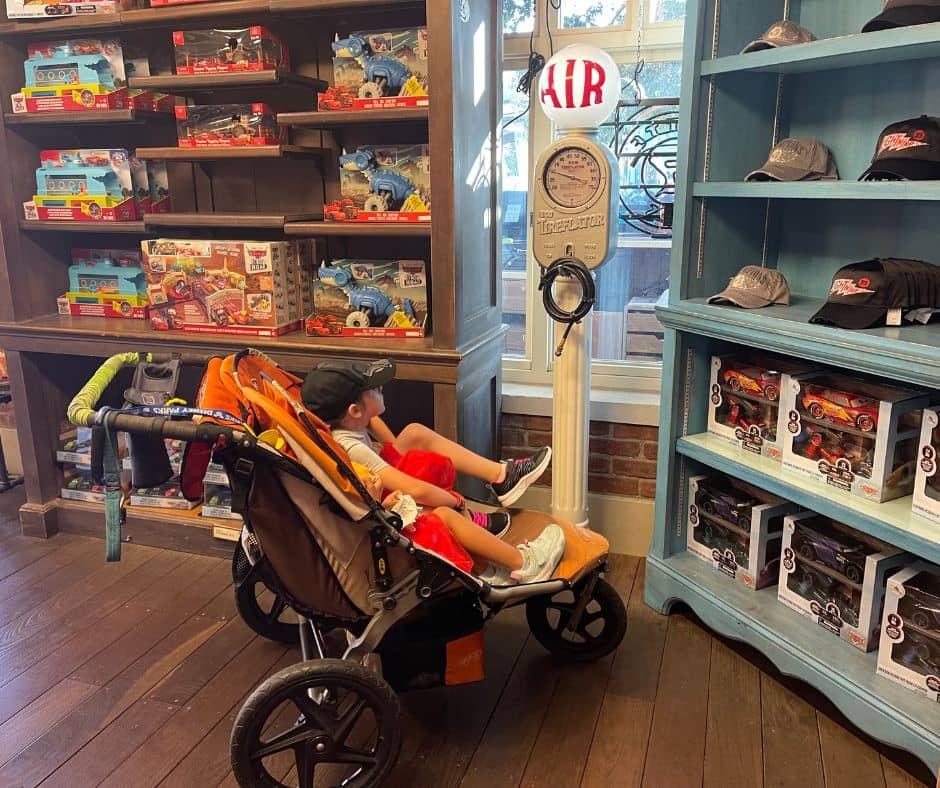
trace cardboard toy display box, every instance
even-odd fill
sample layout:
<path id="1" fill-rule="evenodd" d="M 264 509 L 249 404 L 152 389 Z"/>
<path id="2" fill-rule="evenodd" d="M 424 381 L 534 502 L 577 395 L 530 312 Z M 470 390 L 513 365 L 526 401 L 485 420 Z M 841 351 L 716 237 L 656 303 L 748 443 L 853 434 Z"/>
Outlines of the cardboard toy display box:
<path id="1" fill-rule="evenodd" d="M 72 264 L 69 268 L 69 291 L 58 299 L 59 315 L 143 319 L 147 318 L 147 303 L 146 280 L 141 266 L 141 250 L 97 249 L 76 248 L 71 251 Z"/>
<path id="2" fill-rule="evenodd" d="M 431 221 L 430 166 L 429 145 L 361 146 L 354 152 L 339 156 L 341 198 L 324 206 L 324 217 L 326 221 L 406 223 Z"/>
<path id="3" fill-rule="evenodd" d="M 877 668 L 878 673 L 940 704 L 940 567 L 921 561 L 888 578 Z"/>
<path id="4" fill-rule="evenodd" d="M 746 354 L 736 353 L 712 357 L 708 413 L 708 432 L 724 439 L 743 450 L 780 461 L 782 454 L 778 425 L 781 393 L 787 377 L 806 373 L 819 368 L 807 363 L 796 362 L 768 354 L 750 353 Z"/>
<path id="5" fill-rule="evenodd" d="M 924 409 L 918 453 L 912 503 L 913 513 L 927 518 L 940 526 L 940 476 L 938 472 L 940 444 L 940 413 L 934 409 Z"/>
<path id="6" fill-rule="evenodd" d="M 332 41 L 334 85 L 318 95 L 318 107 L 320 111 L 386 109 L 409 107 L 425 107 L 429 105 L 428 33 L 426 28 L 376 31 L 356 31 L 345 37 L 338 36 Z"/>
<path id="7" fill-rule="evenodd" d="M 427 317 L 427 281 L 425 263 L 419 260 L 376 260 L 342 259 L 321 265 L 317 270 L 317 279 L 314 283 L 314 312 L 306 320 L 307 334 L 313 336 L 365 336 L 424 337 Z"/>
<path id="8" fill-rule="evenodd" d="M 150 306 L 151 327 L 157 330 L 181 330 L 186 332 L 232 334 L 251 336 L 275 336 L 298 328 L 311 299 L 309 293 L 312 274 L 312 243 L 308 241 L 289 242 L 219 241 L 176 239 L 142 240 Z"/>
<path id="9" fill-rule="evenodd" d="M 264 71 L 290 67 L 289 55 L 281 40 L 269 30 L 259 25 L 247 28 L 231 29 L 212 29 L 179 31 L 173 32 L 173 43 L 177 75 Z"/>
<path id="10" fill-rule="evenodd" d="M 740 481 L 715 473 L 707 475 L 694 476 L 689 479 L 689 503 L 687 529 L 687 547 L 690 552 L 713 565 L 716 570 L 756 590 L 777 582 L 784 516 L 798 510 L 797 506 Z"/>
<path id="11" fill-rule="evenodd" d="M 129 160 L 136 208 L 139 217 L 149 214 L 160 214 L 172 212 L 172 200 L 169 189 L 169 183 L 166 162 L 158 160 L 141 160 L 132 155 Z"/>
<path id="12" fill-rule="evenodd" d="M 28 18 L 57 19 L 70 16 L 85 16 L 107 14 L 113 14 L 133 7 L 133 0 L 81 0 L 81 2 L 71 2 L 67 0 L 56 0 L 56 2 L 32 2 L 28 0 L 6 0 L 6 14 L 8 19 L 24 19 Z"/>
<path id="13" fill-rule="evenodd" d="M 792 379 L 781 393 L 781 416 L 778 431 L 783 442 L 782 467 L 825 484 L 879 502 L 911 494 L 914 483 L 914 468 L 920 429 L 922 409 L 929 404 L 929 397 L 923 392 L 852 378 L 835 373 L 825 372 Z"/>
<path id="14" fill-rule="evenodd" d="M 150 488 L 132 488 L 130 498 L 130 505 L 152 508 L 187 510 L 193 509 L 198 505 L 198 501 L 190 501 L 183 497 L 180 487 L 179 476 L 175 476 L 163 484 Z"/>
<path id="15" fill-rule="evenodd" d="M 907 553 L 812 512 L 787 516 L 784 523 L 783 546 L 778 587 L 778 601 L 814 620 L 821 626 L 863 651 L 870 651 L 877 646 L 887 576 L 912 561 Z"/>
<path id="16" fill-rule="evenodd" d="M 178 105 L 176 109 L 178 147 L 192 148 L 276 145 L 288 142 L 286 129 L 281 129 L 276 122 L 276 112 L 266 103 L 229 104 L 194 106 Z"/>

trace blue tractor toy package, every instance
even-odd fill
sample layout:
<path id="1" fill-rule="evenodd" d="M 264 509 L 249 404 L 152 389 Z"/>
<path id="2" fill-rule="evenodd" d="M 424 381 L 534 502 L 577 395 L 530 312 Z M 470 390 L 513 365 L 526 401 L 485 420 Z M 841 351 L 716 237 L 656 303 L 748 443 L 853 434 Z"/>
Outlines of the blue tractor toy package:
<path id="1" fill-rule="evenodd" d="M 329 221 L 368 222 L 429 222 L 431 217 L 430 168 L 429 146 L 425 144 L 411 145 L 363 146 L 339 156 L 341 200 L 336 200 L 324 206 L 324 220 Z"/>

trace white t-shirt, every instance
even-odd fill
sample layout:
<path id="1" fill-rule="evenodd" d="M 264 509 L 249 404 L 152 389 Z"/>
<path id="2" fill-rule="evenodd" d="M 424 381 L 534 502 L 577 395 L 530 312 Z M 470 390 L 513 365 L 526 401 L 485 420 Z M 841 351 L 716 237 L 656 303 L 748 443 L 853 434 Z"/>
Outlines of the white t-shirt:
<path id="1" fill-rule="evenodd" d="M 341 429 L 334 429 L 331 433 L 336 442 L 345 450 L 351 460 L 362 465 L 375 475 L 390 465 L 378 455 L 383 446 L 373 440 L 365 428 L 360 431 Z"/>

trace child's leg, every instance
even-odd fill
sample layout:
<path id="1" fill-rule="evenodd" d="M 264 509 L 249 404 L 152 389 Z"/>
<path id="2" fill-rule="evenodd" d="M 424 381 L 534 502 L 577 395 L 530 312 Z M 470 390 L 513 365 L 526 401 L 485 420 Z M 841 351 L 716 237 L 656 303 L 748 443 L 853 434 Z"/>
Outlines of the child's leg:
<path id="1" fill-rule="evenodd" d="M 505 474 L 505 468 L 503 464 L 483 457 L 438 434 L 422 424 L 412 422 L 403 429 L 393 443 L 396 450 L 403 455 L 411 449 L 430 451 L 449 457 L 452 461 L 456 470 L 490 483 L 502 481 Z"/>
<path id="2" fill-rule="evenodd" d="M 433 512 L 442 520 L 460 544 L 476 559 L 483 559 L 514 570 L 522 569 L 523 557 L 519 550 L 502 541 L 461 514 L 450 508 L 440 507 Z"/>

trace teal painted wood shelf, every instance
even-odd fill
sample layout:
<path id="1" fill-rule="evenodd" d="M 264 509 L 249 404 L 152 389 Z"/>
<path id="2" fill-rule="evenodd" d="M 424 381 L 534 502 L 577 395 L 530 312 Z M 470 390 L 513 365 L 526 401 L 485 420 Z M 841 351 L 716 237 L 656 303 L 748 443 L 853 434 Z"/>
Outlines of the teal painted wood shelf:
<path id="1" fill-rule="evenodd" d="M 940 768 L 940 705 L 876 674 L 876 654 L 863 654 L 776 601 L 776 586 L 755 593 L 731 581 L 686 551 L 687 488 L 690 474 L 719 470 L 939 564 L 940 529 L 911 513 L 910 497 L 879 504 L 829 488 L 706 434 L 712 355 L 756 349 L 826 364 L 849 374 L 870 374 L 934 392 L 940 391 L 940 325 L 885 327 L 855 332 L 808 323 L 827 297 L 832 275 L 845 264 L 878 256 L 914 257 L 940 263 L 936 234 L 940 181 L 860 183 L 853 179 L 867 167 L 880 132 L 889 123 L 927 113 L 940 105 L 940 23 L 865 34 L 857 33 L 881 3 L 781 3 L 777 0 L 688 0 L 682 85 L 674 237 L 668 303 L 656 310 L 665 330 L 655 525 L 646 573 L 646 602 L 663 613 L 682 601 L 715 630 L 759 648 L 782 671 L 821 689 L 856 726 L 875 738 L 912 752 L 936 773 Z M 763 163 L 776 142 L 791 135 L 819 137 L 832 151 L 844 180 L 834 182 L 744 183 L 743 175 Z M 709 304 L 703 296 L 721 291 L 743 265 L 777 267 L 788 279 L 792 293 L 790 306 L 750 310 Z M 781 17 L 782 7 L 821 40 L 739 56 L 741 49 Z"/>

